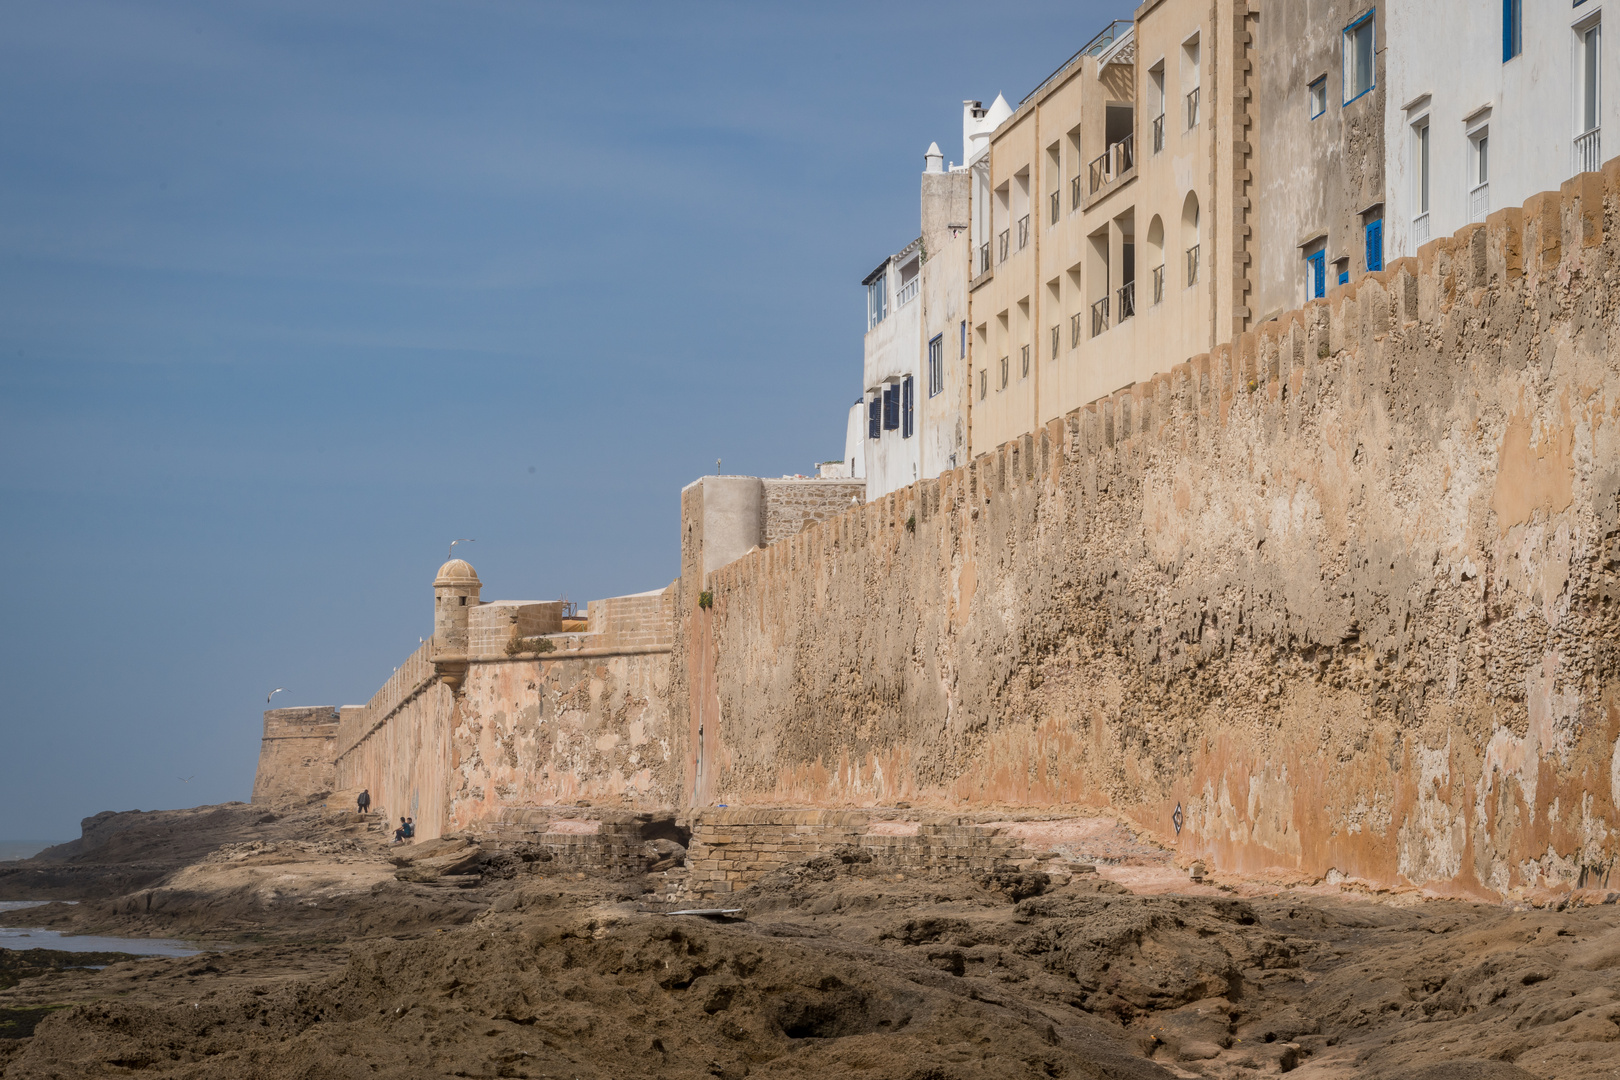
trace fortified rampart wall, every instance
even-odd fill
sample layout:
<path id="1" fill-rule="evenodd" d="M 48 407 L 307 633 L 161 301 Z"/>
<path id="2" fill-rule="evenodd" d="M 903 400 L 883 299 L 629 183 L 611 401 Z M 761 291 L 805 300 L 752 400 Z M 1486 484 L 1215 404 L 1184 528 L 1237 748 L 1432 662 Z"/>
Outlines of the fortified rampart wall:
<path id="1" fill-rule="evenodd" d="M 679 750 L 668 736 L 665 695 L 672 642 L 672 591 L 668 589 L 590 602 L 584 633 L 553 632 L 561 623 L 560 604 L 504 602 L 482 604 L 469 611 L 469 650 L 464 680 L 454 692 L 434 668 L 435 642 L 429 639 L 403 663 L 365 707 L 344 708 L 335 743 L 337 787 L 345 792 L 370 789 L 374 808 L 392 820 L 412 816 L 423 840 L 500 821 L 511 808 L 592 802 L 630 811 L 675 806 L 680 790 Z M 514 639 L 543 640 L 548 651 L 518 650 Z"/>
<path id="2" fill-rule="evenodd" d="M 920 811 L 1111 806 L 1192 856 L 1243 872 L 1275 866 L 1479 895 L 1607 882 L 1620 850 L 1620 291 L 1620 162 L 1353 282 L 1224 348 L 1074 412 L 959 469 L 863 506 L 704 574 L 701 490 L 683 492 L 683 559 L 669 709 L 688 742 L 686 787 L 695 806 L 843 808 L 913 803 Z"/>
<path id="3" fill-rule="evenodd" d="M 263 716 L 264 726 L 259 761 L 251 797 L 255 803 L 331 790 L 335 779 L 334 755 L 339 724 L 338 712 L 329 706 L 266 710 Z"/>

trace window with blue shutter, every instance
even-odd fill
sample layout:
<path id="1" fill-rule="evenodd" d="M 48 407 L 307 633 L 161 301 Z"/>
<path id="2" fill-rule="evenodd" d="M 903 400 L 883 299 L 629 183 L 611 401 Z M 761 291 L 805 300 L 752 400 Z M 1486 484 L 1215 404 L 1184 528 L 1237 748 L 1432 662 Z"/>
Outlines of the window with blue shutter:
<path id="1" fill-rule="evenodd" d="M 1504 0 L 1503 11 L 1503 63 L 1510 60 L 1522 53 L 1522 0 Z"/>
<path id="2" fill-rule="evenodd" d="M 883 428 L 887 430 L 896 430 L 900 425 L 900 411 L 899 388 L 896 384 L 888 383 L 883 387 Z"/>
<path id="3" fill-rule="evenodd" d="M 868 430 L 869 438 L 874 439 L 880 438 L 881 432 L 881 401 L 875 394 L 868 402 Z"/>
<path id="4" fill-rule="evenodd" d="M 1367 223 L 1365 228 L 1366 242 L 1366 267 L 1369 272 L 1383 269 L 1382 220 L 1378 219 Z"/>
<path id="5" fill-rule="evenodd" d="M 1319 251 L 1307 257 L 1307 299 L 1322 298 L 1325 294 L 1325 252 Z"/>
<path id="6" fill-rule="evenodd" d="M 902 438 L 909 438 L 913 435 L 914 429 L 913 415 L 914 393 L 914 381 L 912 375 L 906 375 L 901 383 L 902 400 L 901 404 L 902 420 Z"/>
<path id="7" fill-rule="evenodd" d="M 1348 270 L 1340 270 L 1338 277 L 1338 284 L 1347 284 L 1349 279 L 1349 274 Z"/>

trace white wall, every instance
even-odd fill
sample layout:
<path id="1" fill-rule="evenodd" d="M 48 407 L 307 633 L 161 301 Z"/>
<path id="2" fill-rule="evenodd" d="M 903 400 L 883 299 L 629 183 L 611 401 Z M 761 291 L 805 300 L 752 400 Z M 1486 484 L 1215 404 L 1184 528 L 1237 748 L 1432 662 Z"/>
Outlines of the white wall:
<path id="1" fill-rule="evenodd" d="M 845 474 L 851 478 L 860 479 L 865 477 L 866 410 L 865 399 L 861 398 L 851 406 L 847 417 L 844 460 L 849 471 Z"/>
<path id="2" fill-rule="evenodd" d="M 913 418 L 919 416 L 918 398 L 924 393 L 921 375 L 921 301 L 915 296 L 902 307 L 896 307 L 902 266 L 915 257 L 916 244 L 890 260 L 886 280 L 888 300 L 886 318 L 865 334 L 863 376 L 866 402 L 881 394 L 884 384 L 911 376 L 913 380 Z M 880 429 L 880 438 L 865 440 L 867 499 L 871 500 L 913 483 L 920 476 L 920 438 L 903 438 L 904 425 L 893 429 Z"/>
<path id="3" fill-rule="evenodd" d="M 1573 8 L 1568 0 L 1523 2 L 1522 54 L 1503 63 L 1503 4 L 1498 0 L 1398 0 L 1386 6 L 1385 77 L 1387 81 L 1385 258 L 1413 255 L 1424 240 L 1413 230 L 1416 205 L 1413 122 L 1427 114 L 1430 124 L 1430 190 L 1429 239 L 1446 236 L 1473 220 L 1469 203 L 1469 130 L 1486 123 L 1490 138 L 1489 210 L 1519 205 L 1534 193 L 1555 189 L 1572 176 L 1579 68 L 1575 27 L 1595 17 L 1620 23 L 1620 0 L 1589 0 Z M 1600 161 L 1620 151 L 1620 25 L 1605 28 L 1601 62 Z M 1484 106 L 1490 107 L 1468 124 L 1463 121 Z"/>

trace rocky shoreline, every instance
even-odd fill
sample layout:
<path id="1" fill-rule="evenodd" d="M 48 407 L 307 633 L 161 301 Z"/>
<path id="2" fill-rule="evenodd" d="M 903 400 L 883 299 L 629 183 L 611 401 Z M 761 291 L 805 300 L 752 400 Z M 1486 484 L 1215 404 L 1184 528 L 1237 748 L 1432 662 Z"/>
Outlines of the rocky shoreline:
<path id="1" fill-rule="evenodd" d="M 195 957 L 107 957 L 101 970 L 41 957 L 0 965 L 19 977 L 0 989 L 0 1077 L 663 1077 L 808 1077 L 829 1072 L 905 1080 L 1029 1077 L 1420 1077 L 1426 1080 L 1554 1080 L 1620 1075 L 1620 914 L 1612 904 L 1524 910 L 1457 901 L 1269 888 L 1233 881 L 1146 896 L 1102 875 L 1015 867 L 973 874 L 903 873 L 867 855 L 821 856 L 779 871 L 738 896 L 727 918 L 669 915 L 660 901 L 680 860 L 674 851 L 649 847 L 645 872 L 580 874 L 521 844 L 484 845 L 463 837 L 392 849 L 364 819 L 314 803 L 264 808 L 245 804 L 87 819 L 84 839 L 0 868 L 0 894 L 80 899 L 7 913 L 7 921 L 66 931 L 191 938 L 210 949 Z"/>

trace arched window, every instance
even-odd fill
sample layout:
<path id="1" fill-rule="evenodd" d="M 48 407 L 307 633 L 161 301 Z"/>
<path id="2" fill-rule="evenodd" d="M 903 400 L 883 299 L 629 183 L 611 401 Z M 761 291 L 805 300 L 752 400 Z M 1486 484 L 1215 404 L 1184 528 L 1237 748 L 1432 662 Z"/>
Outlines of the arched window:
<path id="1" fill-rule="evenodd" d="M 1160 215 L 1153 215 L 1147 233 L 1147 254 L 1151 277 L 1151 304 L 1156 305 L 1162 302 L 1165 282 L 1164 227 Z"/>
<path id="2" fill-rule="evenodd" d="M 1199 281 L 1200 246 L 1200 217 L 1198 200 L 1195 192 L 1189 192 L 1185 199 L 1182 211 L 1181 236 L 1184 264 L 1184 284 L 1190 287 Z"/>

